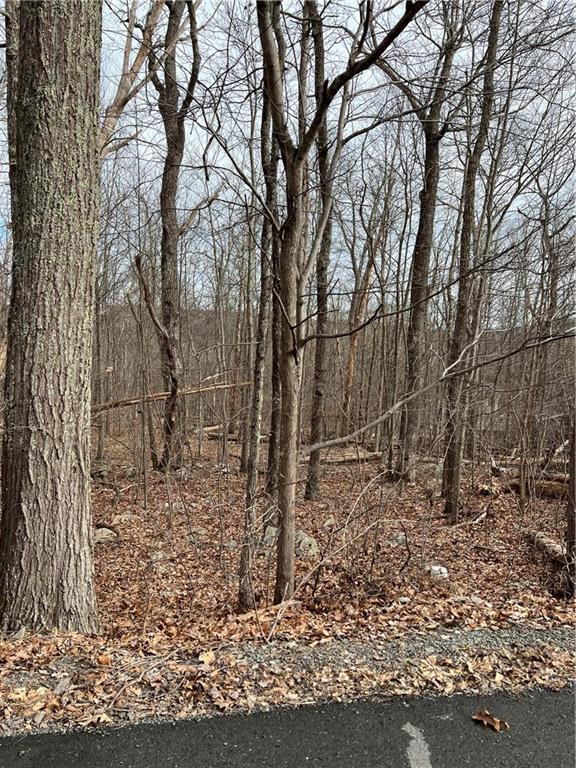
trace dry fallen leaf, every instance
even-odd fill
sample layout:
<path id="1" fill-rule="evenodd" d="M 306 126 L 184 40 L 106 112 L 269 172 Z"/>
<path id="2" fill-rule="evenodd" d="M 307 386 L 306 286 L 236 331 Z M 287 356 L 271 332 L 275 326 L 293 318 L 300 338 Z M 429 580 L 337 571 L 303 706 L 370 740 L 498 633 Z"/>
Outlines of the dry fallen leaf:
<path id="1" fill-rule="evenodd" d="M 215 654 L 212 650 L 208 650 L 199 654 L 199 660 L 204 664 L 208 666 L 214 663 L 216 658 Z"/>
<path id="2" fill-rule="evenodd" d="M 482 723 L 483 727 L 491 727 L 497 732 L 505 731 L 509 730 L 509 725 L 505 720 L 501 720 L 495 717 L 489 712 L 486 710 L 480 710 L 472 716 L 472 719 Z"/>
<path id="3" fill-rule="evenodd" d="M 96 712 L 98 713 L 90 714 L 83 718 L 78 721 L 79 725 L 84 727 L 92 725 L 96 725 L 109 724 L 113 722 L 111 717 L 107 713 L 103 712 Z"/>
<path id="4" fill-rule="evenodd" d="M 219 446 L 207 441 L 205 457 L 178 481 L 178 502 L 170 502 L 166 479 L 154 473 L 149 476 L 149 508 L 141 507 L 141 485 L 132 478 L 132 457 L 118 467 L 119 494 L 112 503 L 109 487 L 97 482 L 93 487 L 95 518 L 104 525 L 113 521 L 123 530 L 123 544 L 96 552 L 98 579 L 104 634 L 87 638 L 75 633 L 55 636 L 26 632 L 23 638 L 0 637 L 0 733 L 77 725 L 93 725 L 150 719 L 151 713 L 182 717 L 229 709 L 245 709 L 326 698 L 340 700 L 384 690 L 391 695 L 470 693 L 488 696 L 496 686 L 515 691 L 536 686 L 560 688 L 574 675 L 572 654 L 550 634 L 525 648 L 503 645 L 509 640 L 499 635 L 498 651 L 457 646 L 439 654 L 432 635 L 426 658 L 390 665 L 386 653 L 376 652 L 370 640 L 383 634 L 401 647 L 415 635 L 453 627 L 467 630 L 508 628 L 511 620 L 545 630 L 573 625 L 573 609 L 569 603 L 555 599 L 542 585 L 542 565 L 527 549 L 517 522 L 517 503 L 508 493 L 492 499 L 491 536 L 479 542 L 474 526 L 446 527 L 439 522 L 425 535 L 431 561 L 444 563 L 454 576 L 454 591 L 440 584 L 420 585 L 417 567 L 409 563 L 398 578 L 406 557 L 405 547 L 389 547 L 386 558 L 373 558 L 394 536 L 384 525 L 372 541 L 360 535 L 365 522 L 350 522 L 345 538 L 323 527 L 324 519 L 355 503 L 357 486 L 350 482 L 348 465 L 330 470 L 324 502 L 307 509 L 306 528 L 327 551 L 316 587 L 302 592 L 300 602 L 265 607 L 270 557 L 256 557 L 253 568 L 262 607 L 247 614 L 232 613 L 236 587 L 222 576 L 233 564 L 233 555 L 224 546 L 219 557 L 212 557 L 223 536 L 240 541 L 243 535 L 245 490 L 242 477 L 230 472 L 223 487 L 222 473 L 216 470 Z M 424 534 L 421 522 L 429 507 L 419 486 L 406 487 L 402 513 L 409 538 L 420 547 Z M 144 551 L 164 552 L 174 565 L 142 579 Z M 558 512 L 553 503 L 535 502 L 546 533 L 554 532 Z M 522 579 L 517 583 L 506 578 L 507 567 L 521 554 Z M 471 516 L 481 511 L 484 500 L 465 493 Z M 380 504 L 380 486 L 366 489 L 366 504 Z M 478 597 L 477 575 L 481 571 L 484 592 L 491 600 Z M 174 529 L 167 540 L 164 517 L 169 511 Z M 252 642 L 256 644 L 264 662 L 253 665 Z M 351 656 L 344 670 L 340 664 L 340 649 Z M 273 628 L 276 642 L 262 645 L 263 640 Z M 190 574 L 194 574 L 195 589 L 190 602 Z M 461 565 L 463 546 L 467 552 L 467 564 Z M 116 474 L 116 453 L 109 458 Z M 265 674 L 270 659 L 274 673 Z"/>

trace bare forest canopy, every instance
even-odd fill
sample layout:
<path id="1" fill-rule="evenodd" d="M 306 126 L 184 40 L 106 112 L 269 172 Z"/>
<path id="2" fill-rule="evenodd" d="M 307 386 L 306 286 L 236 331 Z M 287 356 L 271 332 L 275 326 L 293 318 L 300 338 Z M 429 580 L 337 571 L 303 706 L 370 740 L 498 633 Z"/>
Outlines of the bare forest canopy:
<path id="1" fill-rule="evenodd" d="M 274 602 L 289 601 L 295 590 L 296 497 L 312 501 L 322 495 L 324 449 L 335 446 L 377 456 L 386 479 L 412 484 L 427 461 L 439 466 L 436 492 L 447 523 L 459 525 L 466 516 L 461 494 L 471 469 L 501 472 L 506 461 L 517 462 L 523 494 L 534 471 L 564 472 L 574 410 L 575 189 L 574 112 L 575 8 L 557 0 L 496 0 L 388 3 L 309 0 L 280 2 L 109 0 L 74 23 L 53 8 L 7 0 L 3 19 L 6 55 L 0 78 L 3 129 L 0 326 L 6 383 L 5 461 L 18 473 L 51 455 L 77 457 L 60 471 L 82 478 L 90 453 L 98 468 L 111 463 L 110 446 L 123 444 L 139 477 L 183 470 L 203 454 L 208 438 L 218 437 L 218 464 L 234 463 L 246 476 L 238 602 L 243 611 L 258 604 L 251 576 L 257 543 L 267 522 L 277 528 Z M 39 616 L 40 599 L 25 613 L 8 610 L 0 626 L 50 625 L 92 631 L 97 625 L 92 594 L 66 615 Z M 60 508 L 80 509 L 74 574 L 90 583 L 88 495 L 80 480 L 74 496 L 62 490 Z M 4 551 L 15 549 L 27 502 L 14 500 L 25 485 L 3 473 L 4 503 L 20 522 L 3 522 Z M 0 576 L 0 611 L 19 590 L 16 564 Z M 71 50 L 38 52 L 34 34 Z M 23 423 L 33 426 L 31 442 L 11 441 Z M 68 424 L 75 424 L 77 455 L 69 442 Z M 43 434 L 58 435 L 52 447 L 37 442 Z M 48 78 L 46 88 L 28 91 L 39 76 Z M 66 69 L 50 71 L 50 61 L 67 61 Z M 46 475 L 46 487 L 62 488 Z"/>

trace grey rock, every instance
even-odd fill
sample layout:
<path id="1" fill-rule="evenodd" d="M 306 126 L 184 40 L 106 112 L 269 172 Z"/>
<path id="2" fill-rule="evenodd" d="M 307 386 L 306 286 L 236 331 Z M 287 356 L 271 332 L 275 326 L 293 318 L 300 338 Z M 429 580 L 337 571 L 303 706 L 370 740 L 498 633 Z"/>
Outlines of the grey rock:
<path id="1" fill-rule="evenodd" d="M 297 556 L 314 558 L 320 555 L 320 549 L 317 540 L 299 528 L 296 532 L 295 543 L 296 554 Z"/>
<path id="2" fill-rule="evenodd" d="M 437 564 L 428 564 L 425 566 L 425 570 L 433 579 L 447 579 L 449 575 L 448 569 L 444 566 Z"/>
<path id="3" fill-rule="evenodd" d="M 115 516 L 112 520 L 113 525 L 128 523 L 136 519 L 137 516 L 129 512 L 124 512 Z"/>
<path id="4" fill-rule="evenodd" d="M 208 531 L 206 528 L 199 526 L 191 529 L 189 533 L 189 541 L 193 544 L 197 544 L 201 542 L 206 539 L 208 535 Z"/>
<path id="5" fill-rule="evenodd" d="M 320 553 L 319 545 L 316 539 L 301 529 L 297 529 L 295 535 L 295 551 L 297 556 L 302 557 L 317 557 Z M 278 535 L 278 527 L 274 526 L 266 526 L 262 540 L 262 547 L 270 549 L 275 545 Z"/>
<path id="6" fill-rule="evenodd" d="M 113 530 L 109 528 L 105 527 L 99 527 L 95 529 L 93 542 L 95 546 L 99 544 L 110 542 L 118 539 L 118 534 Z"/>
<path id="7" fill-rule="evenodd" d="M 269 525 L 265 529 L 264 534 L 262 540 L 262 546 L 265 548 L 272 548 L 275 544 L 277 539 L 278 533 L 278 527 Z"/>
<path id="8" fill-rule="evenodd" d="M 93 462 L 91 468 L 91 478 L 96 479 L 102 480 L 109 476 L 111 471 L 110 466 L 104 462 Z"/>

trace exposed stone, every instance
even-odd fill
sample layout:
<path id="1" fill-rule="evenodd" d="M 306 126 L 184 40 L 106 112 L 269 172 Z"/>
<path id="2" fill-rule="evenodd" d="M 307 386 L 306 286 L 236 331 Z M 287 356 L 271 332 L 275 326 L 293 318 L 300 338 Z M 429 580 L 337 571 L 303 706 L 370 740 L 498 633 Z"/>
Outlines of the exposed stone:
<path id="1" fill-rule="evenodd" d="M 109 476 L 111 471 L 110 466 L 106 463 L 101 461 L 99 462 L 92 462 L 91 469 L 91 475 L 92 479 L 99 480 L 104 480 Z"/>
<path id="2" fill-rule="evenodd" d="M 295 542 L 296 556 L 309 557 L 313 558 L 319 556 L 320 550 L 317 540 L 299 528 L 296 532 Z"/>
<path id="3" fill-rule="evenodd" d="M 123 512 L 113 517 L 112 522 L 113 525 L 117 525 L 121 524 L 128 523 L 136 519 L 136 516 L 130 512 Z"/>
<path id="4" fill-rule="evenodd" d="M 295 552 L 298 557 L 309 557 L 313 558 L 319 556 L 320 552 L 319 544 L 315 538 L 309 535 L 301 529 L 297 529 L 295 535 Z M 278 527 L 274 526 L 266 526 L 262 540 L 262 546 L 265 548 L 272 548 L 276 543 L 278 535 Z"/>
<path id="5" fill-rule="evenodd" d="M 278 534 L 278 527 L 270 525 L 266 526 L 262 540 L 262 546 L 265 548 L 269 548 L 273 547 L 276 542 Z"/>
<path id="6" fill-rule="evenodd" d="M 189 539 L 190 543 L 195 544 L 200 543 L 207 538 L 209 532 L 206 528 L 199 526 L 191 529 L 189 533 Z"/>
<path id="7" fill-rule="evenodd" d="M 118 535 L 115 531 L 109 528 L 102 526 L 95 529 L 94 534 L 93 542 L 95 546 L 99 544 L 110 542 L 118 539 Z"/>
<path id="8" fill-rule="evenodd" d="M 389 540 L 389 544 L 394 547 L 401 546 L 406 546 L 407 541 L 405 533 L 401 532 L 393 535 Z"/>
<path id="9" fill-rule="evenodd" d="M 451 598 L 452 602 L 459 603 L 470 603 L 476 606 L 481 607 L 490 606 L 491 604 L 487 601 L 475 595 L 456 595 Z"/>
<path id="10" fill-rule="evenodd" d="M 444 566 L 436 564 L 429 564 L 425 566 L 426 573 L 427 571 L 431 577 L 437 579 L 447 579 L 449 575 L 448 569 Z"/>

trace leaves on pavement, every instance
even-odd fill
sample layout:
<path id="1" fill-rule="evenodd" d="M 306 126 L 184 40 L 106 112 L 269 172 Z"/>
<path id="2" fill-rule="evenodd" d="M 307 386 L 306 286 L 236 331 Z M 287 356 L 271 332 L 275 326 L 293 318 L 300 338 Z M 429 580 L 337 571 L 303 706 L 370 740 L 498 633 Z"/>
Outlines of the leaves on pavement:
<path id="1" fill-rule="evenodd" d="M 483 727 L 489 727 L 498 732 L 509 730 L 509 724 L 504 720 L 499 719 L 495 717 L 489 712 L 486 710 L 480 710 L 472 716 L 472 720 L 482 723 Z"/>

